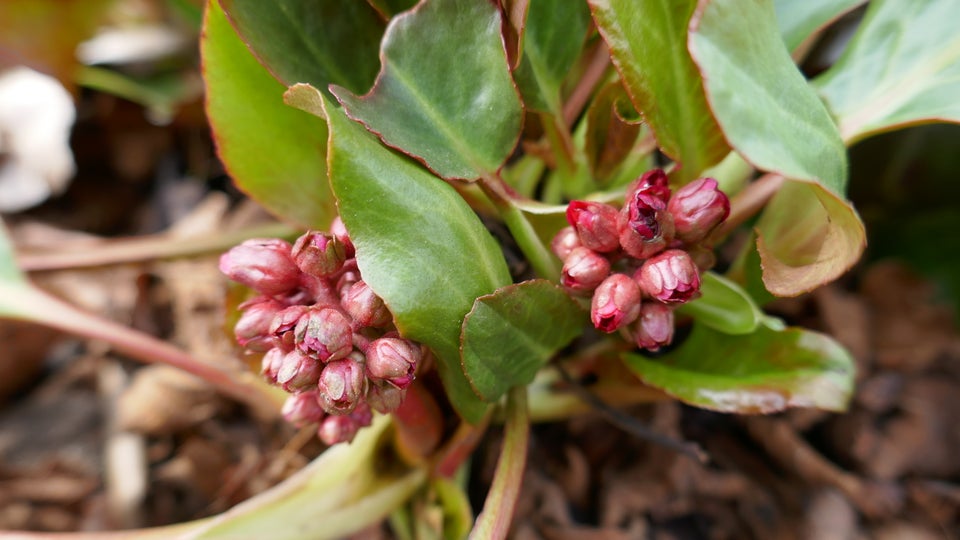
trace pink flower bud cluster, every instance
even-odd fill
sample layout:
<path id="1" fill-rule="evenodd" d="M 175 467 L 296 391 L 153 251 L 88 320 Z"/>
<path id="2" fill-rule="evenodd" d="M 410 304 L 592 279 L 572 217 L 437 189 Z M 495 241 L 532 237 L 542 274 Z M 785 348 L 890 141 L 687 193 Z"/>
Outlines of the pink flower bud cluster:
<path id="1" fill-rule="evenodd" d="M 569 224 L 553 238 L 552 249 L 563 262 L 561 284 L 573 295 L 591 297 L 591 318 L 595 327 L 603 332 L 626 331 L 638 347 L 653 351 L 670 344 L 673 338 L 674 320 L 673 307 L 699 297 L 700 272 L 713 265 L 712 251 L 702 243 L 728 216 L 730 209 L 729 200 L 712 177 L 698 179 L 672 193 L 665 173 L 658 168 L 641 175 L 627 190 L 622 208 L 603 203 L 577 200 L 570 202 L 565 215 Z"/>
<path id="2" fill-rule="evenodd" d="M 219 269 L 231 279 L 255 290 L 259 295 L 239 305 L 242 313 L 234 329 L 237 342 L 249 351 L 263 354 L 262 373 L 270 381 L 290 393 L 282 411 L 284 417 L 298 427 L 317 423 L 319 437 L 327 444 L 350 441 L 360 428 L 370 424 L 373 410 L 388 414 L 398 409 L 413 378 L 424 351 L 419 344 L 399 336 L 393 324 L 392 316 L 383 301 L 360 276 L 352 242 L 338 217 L 333 222 L 330 233 L 311 231 L 303 235 L 292 245 L 280 239 L 254 239 L 242 243 L 221 256 Z"/>

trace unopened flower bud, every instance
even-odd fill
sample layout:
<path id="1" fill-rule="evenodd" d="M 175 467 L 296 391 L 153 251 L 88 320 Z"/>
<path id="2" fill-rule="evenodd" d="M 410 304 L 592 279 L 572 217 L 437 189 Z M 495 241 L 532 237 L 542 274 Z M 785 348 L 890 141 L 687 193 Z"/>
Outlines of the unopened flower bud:
<path id="1" fill-rule="evenodd" d="M 669 306 L 656 302 L 646 302 L 641 308 L 635 333 L 635 341 L 638 347 L 646 349 L 654 353 L 661 347 L 669 345 L 672 341 L 674 332 L 674 312 Z"/>
<path id="2" fill-rule="evenodd" d="M 392 317 L 383 300 L 375 294 L 366 282 L 359 280 L 349 287 L 343 295 L 341 304 L 353 320 L 355 325 L 359 327 L 381 327 L 391 323 Z"/>
<path id="3" fill-rule="evenodd" d="M 344 246 L 346 257 L 351 259 L 355 254 L 355 249 L 347 230 L 340 216 L 336 216 L 333 220 L 330 226 L 330 233 Z"/>
<path id="4" fill-rule="evenodd" d="M 551 243 L 551 248 L 554 254 L 562 261 L 566 260 L 573 249 L 582 246 L 579 236 L 575 228 L 571 226 L 567 226 L 560 230 L 554 237 Z"/>
<path id="5" fill-rule="evenodd" d="M 571 292 L 584 294 L 592 291 L 610 274 L 610 262 L 603 256 L 585 247 L 580 247 L 572 250 L 564 263 L 561 275 L 561 284 Z"/>
<path id="6" fill-rule="evenodd" d="M 282 407 L 281 412 L 285 420 L 297 427 L 302 427 L 308 424 L 316 423 L 321 421 L 326 414 L 323 410 L 318 401 L 318 390 L 312 390 L 298 393 L 288 396 Z"/>
<path id="7" fill-rule="evenodd" d="M 366 368 L 370 378 L 384 380 L 401 389 L 406 388 L 413 381 L 416 368 L 421 358 L 421 351 L 419 346 L 409 340 L 397 337 L 381 337 L 371 342 L 366 351 Z"/>
<path id="8" fill-rule="evenodd" d="M 666 203 L 669 199 L 671 195 L 668 178 L 662 169 L 657 168 L 646 172 L 633 183 L 628 189 L 626 195 L 627 201 L 638 192 L 642 192 L 656 197 Z"/>
<path id="9" fill-rule="evenodd" d="M 619 241 L 624 251 L 631 256 L 638 259 L 645 259 L 663 250 L 672 239 L 674 232 L 674 228 L 672 218 L 667 210 L 665 201 L 650 193 L 639 191 L 628 198 L 619 215 L 618 223 Z"/>
<path id="10" fill-rule="evenodd" d="M 672 215 L 674 220 L 676 237 L 688 243 L 698 242 L 706 237 L 721 223 L 726 219 L 730 211 L 730 202 L 726 195 L 718 189 L 718 182 L 712 178 L 701 178 L 690 183 L 678 190 L 668 203 L 668 210 Z"/>
<path id="11" fill-rule="evenodd" d="M 295 345 L 295 329 L 299 321 L 311 309 L 307 306 L 299 305 L 294 305 L 285 308 L 276 314 L 269 328 L 269 333 L 274 336 L 276 345 L 285 351 L 289 351 L 293 349 Z"/>
<path id="12" fill-rule="evenodd" d="M 348 357 L 326 363 L 318 380 L 319 401 L 324 410 L 329 414 L 342 415 L 351 412 L 364 397 L 367 390 L 367 381 L 364 371 L 364 365 L 352 357 Z"/>
<path id="13" fill-rule="evenodd" d="M 276 382 L 286 391 L 293 392 L 307 389 L 316 385 L 319 379 L 323 365 L 317 360 L 295 349 L 284 355 L 277 373 Z"/>
<path id="14" fill-rule="evenodd" d="M 353 343 L 351 322 L 349 318 L 337 309 L 329 307 L 322 307 L 318 309 L 309 309 L 298 321 L 295 330 L 295 342 L 298 350 L 323 362 L 328 362 L 346 357 L 352 350 Z"/>
<path id="15" fill-rule="evenodd" d="M 347 261 L 344 271 L 338 279 L 335 288 L 340 297 L 344 296 L 353 284 L 361 280 L 359 271 L 356 266 L 355 258 Z"/>
<path id="16" fill-rule="evenodd" d="M 366 400 L 367 404 L 373 409 L 381 413 L 387 414 L 396 411 L 404 400 L 407 389 L 401 389 L 385 381 L 372 380 L 369 385 Z"/>
<path id="17" fill-rule="evenodd" d="M 647 260 L 636 273 L 634 277 L 645 295 L 665 303 L 684 303 L 698 296 L 701 282 L 699 272 L 692 258 L 684 250 L 672 249 L 666 251 Z"/>
<path id="18" fill-rule="evenodd" d="M 634 321 L 640 312 L 641 302 L 641 291 L 635 280 L 628 276 L 620 273 L 614 273 L 605 279 L 595 290 L 591 307 L 591 319 L 595 327 L 604 332 L 610 333 Z"/>
<path id="19" fill-rule="evenodd" d="M 268 297 L 259 297 L 238 306 L 242 311 L 241 315 L 234 327 L 234 334 L 239 345 L 255 352 L 266 352 L 274 346 L 274 336 L 270 330 L 273 319 L 284 307 L 280 302 Z"/>
<path id="20" fill-rule="evenodd" d="M 331 234 L 313 231 L 309 231 L 297 239 L 292 248 L 291 253 L 293 259 L 301 271 L 307 274 L 319 277 L 328 277 L 338 272 L 346 259 L 345 248 L 342 243 Z"/>
<path id="21" fill-rule="evenodd" d="M 281 349 L 276 347 L 267 351 L 264 355 L 261 361 L 261 373 L 264 377 L 267 380 L 274 384 L 277 384 L 277 376 L 282 364 L 286 353 Z"/>
<path id="22" fill-rule="evenodd" d="M 566 213 L 566 219 L 576 230 L 583 246 L 595 251 L 603 253 L 615 251 L 620 247 L 617 228 L 618 210 L 612 206 L 603 203 L 588 201 L 574 200 L 569 203 Z"/>
<path id="23" fill-rule="evenodd" d="M 370 425 L 372 418 L 372 414 L 369 408 L 364 404 L 360 404 L 354 411 L 347 415 L 335 415 L 327 416 L 321 423 L 318 429 L 318 436 L 324 443 L 330 445 L 352 441 L 360 428 Z"/>
<path id="24" fill-rule="evenodd" d="M 219 262 L 219 270 L 232 280 L 247 286 L 265 295 L 281 295 L 293 289 L 299 284 L 300 272 L 290 254 L 291 246 L 288 242 L 278 239 L 250 239 L 232 248 L 221 256 Z"/>

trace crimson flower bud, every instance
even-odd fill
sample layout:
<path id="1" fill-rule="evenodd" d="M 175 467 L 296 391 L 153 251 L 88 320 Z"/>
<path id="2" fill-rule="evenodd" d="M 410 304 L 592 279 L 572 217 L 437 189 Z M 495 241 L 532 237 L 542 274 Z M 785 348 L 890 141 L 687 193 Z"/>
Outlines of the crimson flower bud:
<path id="1" fill-rule="evenodd" d="M 645 259 L 663 250 L 673 238 L 674 230 L 672 218 L 666 208 L 666 202 L 653 194 L 642 191 L 638 191 L 628 198 L 619 215 L 618 223 L 619 241 L 625 252 L 636 259 Z"/>
<path id="2" fill-rule="evenodd" d="M 318 391 L 314 389 L 309 391 L 299 393 L 288 396 L 282 407 L 281 412 L 285 420 L 297 427 L 302 427 L 305 425 L 320 422 L 326 414 L 323 410 L 318 401 Z"/>
<path id="3" fill-rule="evenodd" d="M 232 280 L 247 286 L 265 295 L 281 295 L 293 289 L 299 284 L 300 272 L 290 254 L 291 247 L 288 242 L 278 239 L 250 239 L 232 248 L 221 256 L 219 262 L 219 270 Z"/>
<path id="4" fill-rule="evenodd" d="M 353 319 L 355 325 L 359 327 L 382 327 L 391 322 L 392 317 L 383 300 L 375 294 L 366 282 L 359 280 L 349 287 L 343 295 L 341 305 Z"/>
<path id="5" fill-rule="evenodd" d="M 660 347 L 668 345 L 672 342 L 674 330 L 674 314 L 672 309 L 667 305 L 655 302 L 647 302 L 641 308 L 639 318 L 635 333 L 635 341 L 638 346 L 655 353 Z"/>
<path id="6" fill-rule="evenodd" d="M 277 346 L 284 350 L 285 352 L 293 349 L 295 345 L 295 329 L 300 319 L 311 309 L 307 306 L 299 305 L 294 305 L 286 308 L 277 313 L 271 323 L 269 329 L 269 333 L 275 337 Z"/>
<path id="7" fill-rule="evenodd" d="M 687 252 L 677 249 L 671 249 L 657 255 L 645 261 L 634 277 L 645 295 L 665 303 L 684 303 L 698 296 L 701 282 L 699 272 L 693 260 Z"/>
<path id="8" fill-rule="evenodd" d="M 640 177 L 627 189 L 626 200 L 628 200 L 640 192 L 655 196 L 664 202 L 669 201 L 671 194 L 668 178 L 664 171 L 658 168 L 646 172 Z"/>
<path id="9" fill-rule="evenodd" d="M 551 243 L 551 249 L 561 261 L 566 260 L 573 249 L 582 246 L 579 236 L 575 228 L 571 226 L 567 226 L 562 229 L 556 234 Z"/>
<path id="10" fill-rule="evenodd" d="M 258 297 L 239 305 L 242 313 L 233 329 L 238 344 L 254 352 L 266 352 L 274 346 L 274 337 L 270 330 L 271 324 L 274 318 L 284 307 L 280 302 L 268 297 Z"/>
<path id="11" fill-rule="evenodd" d="M 279 348 L 275 347 L 265 353 L 261 361 L 261 374 L 269 381 L 275 384 L 277 383 L 277 376 L 282 364 L 286 352 Z"/>
<path id="12" fill-rule="evenodd" d="M 313 231 L 309 231 L 297 239 L 292 248 L 291 253 L 294 261 L 301 271 L 307 274 L 319 277 L 328 277 L 338 272 L 346 259 L 345 248 L 342 243 L 331 234 Z"/>
<path id="13" fill-rule="evenodd" d="M 336 216 L 333 220 L 330 226 L 330 233 L 344 246 L 346 257 L 351 259 L 355 254 L 355 249 L 347 230 L 340 216 Z"/>
<path id="14" fill-rule="evenodd" d="M 319 403 L 328 414 L 341 415 L 350 413 L 364 397 L 367 390 L 367 381 L 364 371 L 364 366 L 352 356 L 329 362 L 325 365 L 317 383 L 319 391 Z"/>
<path id="15" fill-rule="evenodd" d="M 381 413 L 386 414 L 396 411 L 404 400 L 406 392 L 406 388 L 401 389 L 386 381 L 371 380 L 366 397 L 367 404 L 373 409 Z"/>
<path id="16" fill-rule="evenodd" d="M 322 364 L 316 359 L 306 355 L 295 349 L 284 355 L 277 373 L 276 381 L 285 391 L 292 392 L 306 389 L 316 385 L 321 374 Z"/>
<path id="17" fill-rule="evenodd" d="M 366 368 L 369 375 L 372 379 L 384 380 L 401 389 L 406 388 L 414 379 L 416 367 L 421 358 L 421 351 L 419 346 L 409 340 L 397 337 L 381 337 L 371 342 L 366 351 Z"/>
<path id="18" fill-rule="evenodd" d="M 574 200 L 569 203 L 566 213 L 566 219 L 575 229 L 583 246 L 598 252 L 605 253 L 614 251 L 619 248 L 619 241 L 617 229 L 618 210 L 612 206 L 597 202 Z"/>
<path id="19" fill-rule="evenodd" d="M 342 274 L 338 279 L 335 288 L 337 292 L 341 297 L 345 295 L 352 285 L 360 280 L 360 274 L 358 268 L 357 270 L 355 259 L 351 259 L 346 262 L 345 269 Z"/>
<path id="20" fill-rule="evenodd" d="M 370 425 L 372 419 L 372 415 L 367 405 L 361 404 L 353 412 L 348 415 L 331 415 L 323 419 L 318 429 L 318 436 L 325 444 L 330 445 L 352 441 L 360 428 Z"/>
<path id="21" fill-rule="evenodd" d="M 624 274 L 614 273 L 605 279 L 595 290 L 591 307 L 591 319 L 595 327 L 604 332 L 610 333 L 635 320 L 641 309 L 641 292 L 639 286 L 634 279 Z"/>
<path id="22" fill-rule="evenodd" d="M 668 203 L 668 209 L 674 220 L 676 237 L 688 243 L 697 242 L 705 238 L 721 223 L 726 219 L 730 211 L 730 202 L 726 195 L 718 189 L 718 182 L 712 178 L 701 178 L 690 183 L 678 190 Z"/>
<path id="23" fill-rule="evenodd" d="M 588 293 L 594 290 L 610 273 L 610 262 L 603 256 L 585 247 L 578 247 L 571 251 L 564 263 L 561 275 L 561 284 L 570 291 L 576 293 Z"/>
<path id="24" fill-rule="evenodd" d="M 337 309 L 329 307 L 321 307 L 308 310 L 297 322 L 295 330 L 295 342 L 298 349 L 302 352 L 323 362 L 328 362 L 346 357 L 352 350 L 353 343 L 351 322 L 349 318 Z"/>

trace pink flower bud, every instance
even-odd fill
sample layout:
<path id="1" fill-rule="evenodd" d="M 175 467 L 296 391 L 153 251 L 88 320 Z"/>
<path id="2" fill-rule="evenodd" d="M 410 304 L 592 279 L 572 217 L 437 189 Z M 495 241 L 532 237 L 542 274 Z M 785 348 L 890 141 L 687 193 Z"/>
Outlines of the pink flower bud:
<path id="1" fill-rule="evenodd" d="M 366 351 L 366 368 L 370 378 L 384 380 L 401 389 L 406 388 L 413 381 L 416 368 L 421 358 L 421 351 L 419 346 L 412 341 L 397 337 L 381 337 L 371 342 Z"/>
<path id="2" fill-rule="evenodd" d="M 595 327 L 604 332 L 610 333 L 635 320 L 640 311 L 641 301 L 641 291 L 635 280 L 628 276 L 620 273 L 614 273 L 605 279 L 596 289 L 592 300 L 591 313 L 591 319 Z"/>
<path id="3" fill-rule="evenodd" d="M 344 246 L 346 257 L 351 259 L 355 254 L 355 249 L 348 232 L 340 216 L 336 216 L 333 220 L 330 226 L 330 233 Z"/>
<path id="4" fill-rule="evenodd" d="M 701 282 L 699 272 L 692 258 L 684 251 L 676 249 L 670 249 L 647 260 L 636 273 L 634 277 L 645 295 L 665 303 L 684 303 L 698 296 Z"/>
<path id="5" fill-rule="evenodd" d="M 318 390 L 312 390 L 290 395 L 286 400 L 282 407 L 281 412 L 285 420 L 298 428 L 310 424 L 319 422 L 324 418 L 325 414 L 318 401 Z"/>
<path id="6" fill-rule="evenodd" d="M 279 295 L 294 289 L 299 283 L 300 272 L 290 255 L 291 246 L 288 242 L 278 239 L 250 239 L 232 248 L 221 256 L 219 262 L 219 270 L 232 280 L 252 288 L 265 295 Z"/>
<path id="7" fill-rule="evenodd" d="M 351 412 L 364 397 L 367 389 L 367 381 L 364 371 L 364 366 L 352 356 L 329 362 L 325 365 L 317 383 L 319 391 L 319 403 L 328 414 L 343 415 Z"/>
<path id="8" fill-rule="evenodd" d="M 340 296 L 341 297 L 346 294 L 350 287 L 361 279 L 359 271 L 357 268 L 355 259 L 349 259 L 345 265 L 344 271 L 337 281 L 335 289 Z"/>
<path id="9" fill-rule="evenodd" d="M 372 415 L 367 405 L 361 404 L 353 412 L 348 415 L 335 415 L 327 416 L 321 423 L 318 429 L 318 436 L 324 443 L 330 445 L 352 441 L 360 428 L 370 425 L 372 419 Z"/>
<path id="10" fill-rule="evenodd" d="M 671 193 L 667 176 L 663 170 L 658 168 L 646 172 L 640 177 L 628 188 L 625 200 L 633 198 L 639 191 L 656 197 L 666 203 L 670 198 Z"/>
<path id="11" fill-rule="evenodd" d="M 261 361 L 261 373 L 264 377 L 267 380 L 274 384 L 277 384 L 277 376 L 282 364 L 285 354 L 285 352 L 281 349 L 276 347 L 267 351 L 264 355 Z"/>
<path id="12" fill-rule="evenodd" d="M 300 319 L 311 309 L 307 306 L 299 305 L 294 305 L 286 308 L 277 313 L 271 323 L 268 332 L 274 336 L 276 345 L 285 351 L 289 351 L 293 349 L 295 345 L 295 329 Z"/>
<path id="13" fill-rule="evenodd" d="M 667 305 L 655 302 L 647 302 L 641 308 L 638 322 L 635 333 L 635 341 L 638 346 L 653 352 L 657 351 L 660 347 L 669 345 L 672 341 L 674 330 L 674 314 L 672 309 Z"/>
<path id="14" fill-rule="evenodd" d="M 615 251 L 620 247 L 617 229 L 618 210 L 612 206 L 603 203 L 587 201 L 574 200 L 569 203 L 566 213 L 566 219 L 576 230 L 583 246 L 595 251 L 603 253 Z"/>
<path id="15" fill-rule="evenodd" d="M 342 243 L 330 234 L 313 231 L 309 231 L 297 239 L 292 248 L 291 253 L 294 261 L 301 271 L 307 274 L 319 277 L 327 277 L 337 273 L 341 269 L 346 258 L 345 249 Z"/>
<path id="16" fill-rule="evenodd" d="M 308 310 L 297 322 L 295 330 L 295 342 L 298 349 L 302 352 L 323 362 L 328 362 L 346 357 L 351 352 L 353 344 L 351 322 L 348 317 L 338 310 L 330 307 L 321 307 Z"/>
<path id="17" fill-rule="evenodd" d="M 674 220 L 676 237 L 688 243 L 697 242 L 705 238 L 721 223 L 726 219 L 730 211 L 730 202 L 726 195 L 718 189 L 718 182 L 712 178 L 701 178 L 690 183 L 678 190 L 670 200 L 668 206 L 668 210 L 672 215 Z"/>
<path id="18" fill-rule="evenodd" d="M 343 295 L 341 304 L 351 317 L 357 327 L 382 327 L 392 322 L 392 317 L 383 300 L 375 294 L 366 282 L 359 280 L 349 287 Z"/>
<path id="19" fill-rule="evenodd" d="M 564 263 L 561 275 L 561 284 L 571 292 L 584 294 L 592 291 L 610 274 L 610 262 L 603 256 L 585 247 L 580 247 L 571 251 Z"/>
<path id="20" fill-rule="evenodd" d="M 386 414 L 396 411 L 404 400 L 407 389 L 401 389 L 386 381 L 372 380 L 369 385 L 366 400 L 367 404 L 373 409 L 381 413 Z"/>
<path id="21" fill-rule="evenodd" d="M 234 328 L 234 334 L 239 345 L 255 352 L 265 352 L 273 348 L 275 339 L 270 330 L 271 324 L 274 318 L 284 307 L 280 302 L 268 297 L 258 297 L 240 305 L 242 313 Z"/>
<path id="22" fill-rule="evenodd" d="M 556 234 L 551 243 L 551 249 L 561 261 L 564 261 L 575 248 L 582 246 L 579 236 L 575 228 L 571 226 L 567 226 L 562 229 Z"/>
<path id="23" fill-rule="evenodd" d="M 276 381 L 283 389 L 289 392 L 293 392 L 307 389 L 316 385 L 321 374 L 322 364 L 316 359 L 306 355 L 295 349 L 284 355 L 277 372 Z"/>
<path id="24" fill-rule="evenodd" d="M 672 239 L 674 228 L 671 216 L 666 210 L 666 203 L 658 197 L 650 193 L 639 191 L 628 198 L 619 215 L 618 223 L 619 241 L 625 252 L 636 259 L 645 259 L 663 250 Z"/>

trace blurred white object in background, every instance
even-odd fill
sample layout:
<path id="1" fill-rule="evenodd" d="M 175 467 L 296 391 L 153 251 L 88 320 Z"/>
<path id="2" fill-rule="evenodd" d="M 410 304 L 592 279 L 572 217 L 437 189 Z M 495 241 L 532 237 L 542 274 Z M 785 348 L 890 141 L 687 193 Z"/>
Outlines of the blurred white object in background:
<path id="1" fill-rule="evenodd" d="M 75 119 L 75 107 L 71 96 L 56 79 L 24 67 L 17 67 L 0 73 L 0 212 L 15 212 L 37 205 L 52 195 L 63 191 L 75 173 L 75 165 L 69 143 L 70 131 Z"/>

